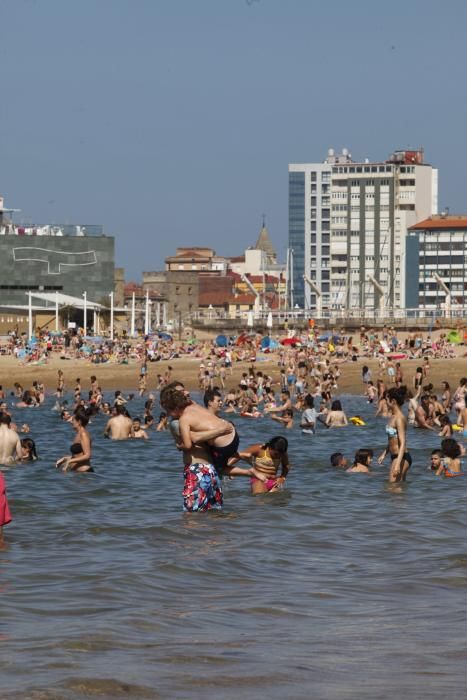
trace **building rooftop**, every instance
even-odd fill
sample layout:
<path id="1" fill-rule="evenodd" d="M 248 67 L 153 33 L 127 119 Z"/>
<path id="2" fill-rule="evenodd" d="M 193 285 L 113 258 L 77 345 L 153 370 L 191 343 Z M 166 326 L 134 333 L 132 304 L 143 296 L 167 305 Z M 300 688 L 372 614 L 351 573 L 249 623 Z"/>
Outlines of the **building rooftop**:
<path id="1" fill-rule="evenodd" d="M 124 296 L 128 297 L 134 293 L 136 297 L 146 297 L 146 292 L 141 285 L 134 282 L 127 282 L 124 287 Z M 164 296 L 158 291 L 154 290 L 148 290 L 149 294 L 149 298 L 155 299 L 159 299 Z"/>
<path id="2" fill-rule="evenodd" d="M 439 215 L 434 215 L 410 227 L 409 230 L 432 230 L 455 229 L 467 229 L 467 215 L 445 215 L 441 214 Z"/>
<path id="3" fill-rule="evenodd" d="M 0 222 L 0 236 L 55 236 L 57 237 L 70 236 L 82 237 L 87 236 L 103 236 L 103 226 L 94 224 L 18 224 L 8 221 Z"/>

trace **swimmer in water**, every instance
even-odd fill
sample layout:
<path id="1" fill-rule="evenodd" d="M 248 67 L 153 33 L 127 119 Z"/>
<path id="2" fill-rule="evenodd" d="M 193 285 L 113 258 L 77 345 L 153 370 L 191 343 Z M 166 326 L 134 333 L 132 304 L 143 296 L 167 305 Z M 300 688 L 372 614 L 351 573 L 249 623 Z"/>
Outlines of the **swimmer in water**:
<path id="1" fill-rule="evenodd" d="M 11 428 L 11 417 L 5 413 L 0 413 L 0 463 L 5 465 L 10 464 L 16 460 L 21 461 L 22 455 L 21 444 L 19 436 L 16 431 Z"/>
<path id="2" fill-rule="evenodd" d="M 334 452 L 330 457 L 330 462 L 331 466 L 340 469 L 347 469 L 348 465 L 348 461 L 346 457 L 340 452 Z"/>
<path id="3" fill-rule="evenodd" d="M 212 455 L 207 441 L 212 440 L 226 430 L 222 423 L 215 429 L 197 433 L 198 444 L 192 442 L 190 449 L 184 449 L 181 443 L 180 421 L 176 419 L 170 422 L 170 431 L 176 443 L 178 449 L 182 450 L 183 454 L 184 472 L 183 507 L 184 512 L 203 512 L 213 509 L 220 509 L 223 504 L 223 496 L 221 478 L 212 463 Z M 232 465 L 227 468 L 232 476 L 256 476 L 263 478 L 252 468 L 247 470 Z"/>
<path id="4" fill-rule="evenodd" d="M 437 434 L 441 437 L 451 437 L 453 434 L 453 429 L 451 421 L 448 415 L 444 414 L 439 417 L 439 424 L 442 430 Z"/>
<path id="5" fill-rule="evenodd" d="M 406 397 L 406 387 L 400 387 L 398 388 L 392 388 L 387 391 L 387 400 L 391 415 L 386 431 L 388 438 L 388 445 L 378 459 L 378 465 L 382 463 L 388 453 L 391 458 L 391 465 L 389 479 L 390 482 L 396 482 L 405 481 L 407 473 L 412 463 L 412 459 L 410 454 L 407 449 L 407 421 L 401 409 Z"/>
<path id="6" fill-rule="evenodd" d="M 92 445 L 90 436 L 86 428 L 88 421 L 87 416 L 81 412 L 77 412 L 72 419 L 72 425 L 76 432 L 75 438 L 70 448 L 71 456 L 67 455 L 59 459 L 56 463 L 56 468 L 60 468 L 64 471 L 73 470 L 79 472 L 88 472 L 93 471 L 91 464 Z"/>
<path id="7" fill-rule="evenodd" d="M 206 409 L 211 413 L 216 416 L 220 414 L 222 407 L 223 403 L 222 398 L 222 394 L 218 388 L 214 387 L 213 389 L 207 389 L 204 394 L 203 398 L 203 402 Z"/>
<path id="8" fill-rule="evenodd" d="M 305 409 L 302 414 L 300 423 L 300 427 L 303 434 L 314 434 L 315 431 L 316 421 L 317 420 L 316 411 L 314 407 L 314 399 L 312 395 L 308 394 L 304 398 L 304 403 Z"/>
<path id="9" fill-rule="evenodd" d="M 35 443 L 32 438 L 22 438 L 21 441 L 22 458 L 21 461 L 26 462 L 36 461 L 38 458 Z"/>
<path id="10" fill-rule="evenodd" d="M 131 433 L 133 424 L 131 419 L 128 415 L 128 413 L 123 404 L 116 403 L 118 404 L 114 407 L 115 413 L 109 420 L 106 425 L 104 431 L 104 437 L 109 437 L 114 440 L 125 440 L 131 438 Z"/>
<path id="11" fill-rule="evenodd" d="M 286 437 L 278 436 L 273 438 L 264 444 L 256 444 L 239 453 L 239 458 L 251 463 L 254 467 L 255 471 L 262 475 L 263 479 L 260 480 L 257 476 L 252 476 L 250 483 L 252 495 L 256 495 L 276 491 L 283 487 L 290 469 L 288 453 L 288 442 Z M 280 474 L 278 474 L 280 468 Z"/>
<path id="12" fill-rule="evenodd" d="M 188 451 L 192 448 L 193 443 L 200 443 L 197 433 L 221 430 L 219 434 L 209 442 L 214 465 L 217 471 L 221 472 L 227 468 L 229 460 L 238 453 L 239 437 L 235 427 L 232 423 L 223 420 L 195 402 L 183 391 L 167 387 L 161 391 L 160 401 L 161 405 L 171 417 L 180 421 L 180 445 L 183 450 Z"/>
<path id="13" fill-rule="evenodd" d="M 326 420 L 326 424 L 330 427 L 342 427 L 348 425 L 348 421 L 345 413 L 342 408 L 341 402 L 338 400 L 334 400 L 331 405 L 331 409 L 327 415 Z"/>
<path id="14" fill-rule="evenodd" d="M 355 455 L 353 464 L 345 471 L 348 473 L 370 473 L 370 467 L 373 456 L 373 450 L 369 449 L 358 449 Z"/>
<path id="15" fill-rule="evenodd" d="M 461 447 L 457 442 L 457 441 L 451 438 L 445 438 L 441 443 L 442 457 L 440 466 L 436 472 L 436 476 L 443 476 L 449 478 L 463 475 L 461 467 L 460 458 L 462 455 L 462 451 Z"/>
<path id="16" fill-rule="evenodd" d="M 167 430 L 168 426 L 168 417 L 166 412 L 162 411 L 159 416 L 158 421 L 156 428 L 158 432 Z M 151 415 L 149 425 L 153 424 L 153 419 Z M 146 419 L 149 415 L 145 414 L 145 422 L 146 424 Z M 148 426 L 148 424 L 145 425 Z"/>
<path id="17" fill-rule="evenodd" d="M 132 424 L 131 437 L 134 439 L 139 439 L 148 440 L 149 438 L 146 432 L 141 425 L 141 420 L 138 418 L 134 418 Z"/>
<path id="18" fill-rule="evenodd" d="M 282 424 L 286 429 L 292 429 L 294 425 L 294 417 L 292 409 L 287 409 L 283 411 L 282 416 L 271 415 L 271 419 Z"/>
<path id="19" fill-rule="evenodd" d="M 433 471 L 437 471 L 440 468 L 442 460 L 443 454 L 441 450 L 439 449 L 434 449 L 431 453 L 430 464 L 429 469 Z"/>

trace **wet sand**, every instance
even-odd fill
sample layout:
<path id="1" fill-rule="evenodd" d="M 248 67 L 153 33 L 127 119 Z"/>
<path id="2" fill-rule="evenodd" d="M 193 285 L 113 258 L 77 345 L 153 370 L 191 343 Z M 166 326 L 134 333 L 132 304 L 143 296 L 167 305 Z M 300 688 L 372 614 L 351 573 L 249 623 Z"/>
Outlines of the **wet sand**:
<path id="1" fill-rule="evenodd" d="M 91 375 L 96 375 L 102 390 L 119 389 L 133 391 L 137 390 L 140 365 L 134 361 L 127 365 L 119 365 L 114 363 L 94 365 L 85 360 L 62 360 L 58 355 L 52 357 L 46 365 L 21 365 L 15 357 L 5 356 L 0 357 L 0 383 L 5 390 L 10 390 L 14 382 L 18 382 L 27 389 L 35 379 L 44 383 L 47 392 L 53 392 L 56 386 L 58 368 L 63 370 L 65 378 L 65 390 L 73 389 L 75 380 L 79 377 L 84 391 L 89 388 Z M 200 359 L 181 358 L 168 361 L 148 363 L 148 390 L 154 390 L 156 386 L 156 374 L 163 374 L 169 364 L 173 369 L 172 377 L 185 383 L 189 389 L 198 389 L 198 374 Z M 433 383 L 435 391 L 439 391 L 441 382 L 446 379 L 454 390 L 460 377 L 467 376 L 467 357 L 452 359 L 430 360 L 431 367 L 427 381 Z M 374 382 L 378 377 L 378 361 L 365 359 L 341 364 L 341 377 L 339 381 L 339 393 L 360 394 L 363 390 L 361 375 L 363 364 L 370 367 Z M 272 376 L 274 380 L 279 381 L 279 368 L 277 362 L 277 357 L 259 354 L 255 365 L 257 370 Z M 233 388 L 237 386 L 243 372 L 249 371 L 250 362 L 237 362 L 234 366 L 232 376 L 227 375 L 226 388 Z M 411 387 L 416 368 L 423 363 L 419 360 L 402 360 L 401 364 L 404 376 L 404 383 Z M 464 352 L 463 346 L 459 351 Z"/>

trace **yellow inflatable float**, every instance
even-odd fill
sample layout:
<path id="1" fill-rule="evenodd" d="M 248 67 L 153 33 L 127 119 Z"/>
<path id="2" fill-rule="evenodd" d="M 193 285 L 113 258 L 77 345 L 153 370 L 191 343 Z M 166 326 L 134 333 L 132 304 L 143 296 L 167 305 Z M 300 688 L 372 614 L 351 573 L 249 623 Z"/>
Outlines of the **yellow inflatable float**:
<path id="1" fill-rule="evenodd" d="M 354 425 L 361 426 L 365 426 L 366 424 L 364 420 L 359 416 L 354 416 L 349 419 L 350 420 L 348 421 Z"/>

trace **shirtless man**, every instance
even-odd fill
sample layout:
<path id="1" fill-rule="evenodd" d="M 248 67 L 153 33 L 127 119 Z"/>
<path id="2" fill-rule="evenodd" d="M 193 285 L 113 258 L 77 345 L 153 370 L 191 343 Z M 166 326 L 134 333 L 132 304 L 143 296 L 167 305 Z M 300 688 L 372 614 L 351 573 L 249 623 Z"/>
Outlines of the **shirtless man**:
<path id="1" fill-rule="evenodd" d="M 21 462 L 22 456 L 21 444 L 19 436 L 16 431 L 10 428 L 11 418 L 9 415 L 2 413 L 0 416 L 0 464 L 10 464 L 16 459 Z"/>
<path id="2" fill-rule="evenodd" d="M 212 430 L 216 431 L 222 428 L 222 432 L 208 441 L 211 449 L 212 457 L 212 462 L 219 472 L 228 467 L 228 460 L 238 454 L 239 437 L 234 425 L 221 419 L 200 405 L 193 402 L 185 392 L 175 389 L 166 388 L 161 392 L 160 403 L 171 417 L 180 420 L 180 443 L 183 450 L 190 450 L 194 443 L 198 444 L 205 440 L 200 440 L 198 433 Z"/>
<path id="3" fill-rule="evenodd" d="M 170 424 L 170 431 L 176 443 L 178 449 L 183 451 L 184 476 L 183 501 L 183 510 L 187 512 L 204 511 L 222 508 L 223 499 L 221 479 L 216 469 L 212 463 L 213 459 L 211 449 L 207 443 L 231 434 L 232 430 L 232 425 L 198 406 L 204 416 L 206 429 L 188 433 L 188 439 L 183 442 L 181 431 L 181 417 L 188 407 L 193 405 L 188 393 L 181 384 L 174 382 L 161 392 L 160 403 L 174 419 Z M 262 475 L 258 475 L 255 469 L 244 469 L 234 466 L 229 466 L 224 470 L 231 476 L 255 476 L 263 481 Z M 185 424 L 183 433 L 187 433 Z M 185 416 L 186 423 L 189 416 Z"/>
<path id="4" fill-rule="evenodd" d="M 123 440 L 131 438 L 133 422 L 129 417 L 125 415 L 125 409 L 123 405 L 117 404 L 115 408 L 116 415 L 109 419 L 104 430 L 104 437 L 109 437 L 114 440 Z"/>
<path id="5" fill-rule="evenodd" d="M 433 424 L 433 419 L 430 410 L 430 398 L 427 394 L 423 394 L 420 399 L 420 403 L 415 411 L 415 427 L 422 428 L 432 430 L 438 430 Z"/>
<path id="6" fill-rule="evenodd" d="M 287 390 L 282 390 L 281 393 L 281 400 L 282 402 L 280 406 L 274 407 L 270 407 L 265 408 L 265 413 L 284 413 L 287 409 L 288 411 L 293 410 L 292 402 L 290 396 L 290 392 Z"/>

